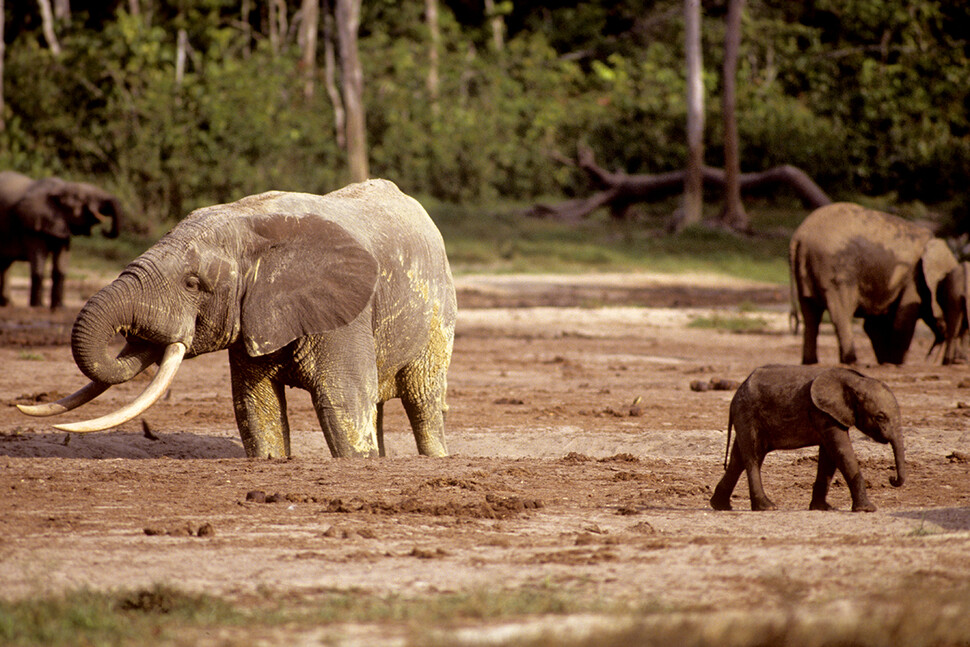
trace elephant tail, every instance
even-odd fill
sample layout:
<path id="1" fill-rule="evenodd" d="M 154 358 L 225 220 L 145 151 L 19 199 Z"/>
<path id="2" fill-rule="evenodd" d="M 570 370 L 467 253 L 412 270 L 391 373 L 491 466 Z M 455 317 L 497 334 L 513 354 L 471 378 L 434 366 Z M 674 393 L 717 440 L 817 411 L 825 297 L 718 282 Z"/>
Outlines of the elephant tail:
<path id="1" fill-rule="evenodd" d="M 731 443 L 731 436 L 733 425 L 733 411 L 729 411 L 729 415 L 727 429 L 727 439 L 724 460 L 724 466 L 725 472 L 727 469 L 729 456 Z"/>
<path id="2" fill-rule="evenodd" d="M 798 335 L 800 322 L 797 291 L 796 272 L 797 253 L 798 241 L 794 240 L 790 243 L 789 250 L 790 288 L 790 302 L 789 325 L 792 334 Z"/>

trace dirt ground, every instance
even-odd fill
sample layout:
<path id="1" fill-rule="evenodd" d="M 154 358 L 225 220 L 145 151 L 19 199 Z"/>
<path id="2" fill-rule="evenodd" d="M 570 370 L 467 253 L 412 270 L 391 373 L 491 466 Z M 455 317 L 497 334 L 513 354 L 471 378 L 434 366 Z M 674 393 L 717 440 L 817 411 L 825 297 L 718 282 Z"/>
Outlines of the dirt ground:
<path id="1" fill-rule="evenodd" d="M 388 459 L 332 461 L 305 392 L 288 391 L 294 458 L 284 461 L 247 461 L 234 427 L 226 353 L 210 354 L 184 363 L 169 394 L 142 417 L 111 432 L 69 435 L 52 429 L 50 420 L 23 417 L 12 405 L 60 398 L 85 383 L 70 357 L 70 326 L 77 308 L 95 285 L 69 285 L 70 308 L 57 314 L 14 306 L 0 313 L 0 597 L 17 598 L 80 588 L 108 589 L 166 584 L 241 600 L 253 595 L 306 600 L 335 590 L 410 596 L 459 591 L 531 588 L 655 609 L 748 611 L 806 605 L 827 614 L 914 593 L 968 595 L 970 578 L 970 367 L 941 367 L 924 358 L 931 339 L 922 325 L 905 367 L 878 367 L 860 330 L 857 336 L 863 371 L 888 383 L 902 408 L 910 474 L 904 488 L 891 488 L 892 451 L 851 432 L 877 513 L 850 513 L 848 491 L 839 481 L 829 496 L 840 512 L 807 511 L 816 463 L 811 449 L 770 454 L 764 468 L 765 489 L 781 510 L 751 513 L 743 478 L 734 494 L 734 512 L 714 512 L 707 501 L 722 471 L 729 390 L 693 391 L 692 381 L 741 380 L 759 364 L 798 362 L 801 340 L 788 332 L 786 289 L 701 276 L 608 275 L 589 277 L 460 277 L 460 311 L 449 383 L 447 438 L 451 456 L 441 459 L 418 457 L 400 404 L 388 403 L 385 421 Z M 741 302 L 756 307 L 744 315 L 765 319 L 764 331 L 741 334 L 687 326 L 699 315 L 738 316 Z M 148 381 L 140 378 L 63 417 L 69 421 L 99 415 L 131 399 Z M 835 339 L 829 327 L 819 342 L 822 361 L 835 362 Z M 13 300 L 27 301 L 21 283 Z"/>

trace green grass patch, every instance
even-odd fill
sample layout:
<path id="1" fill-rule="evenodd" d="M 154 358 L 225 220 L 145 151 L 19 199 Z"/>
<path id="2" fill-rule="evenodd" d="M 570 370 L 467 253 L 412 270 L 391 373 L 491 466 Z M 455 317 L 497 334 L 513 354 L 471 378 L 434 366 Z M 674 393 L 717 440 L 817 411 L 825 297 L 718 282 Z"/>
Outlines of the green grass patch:
<path id="1" fill-rule="evenodd" d="M 768 330 L 768 322 L 765 318 L 742 313 L 735 315 L 728 315 L 716 313 L 710 316 L 699 316 L 692 319 L 688 324 L 689 328 L 721 330 L 729 332 L 743 333 L 748 332 L 762 332 Z"/>
<path id="2" fill-rule="evenodd" d="M 106 593 L 83 590 L 52 597 L 0 602 L 0 644 L 13 646 L 46 645 L 51 647 L 73 645 L 114 645 L 141 644 L 163 640 L 176 628 L 231 624 L 239 620 L 240 614 L 227 603 L 207 596 L 183 593 L 169 587 L 158 586 L 151 588 L 124 592 Z"/>
<path id="3" fill-rule="evenodd" d="M 786 283 L 788 279 L 787 255 L 788 235 L 806 213 L 802 210 L 764 207 L 761 214 L 771 222 L 771 235 L 746 236 L 705 226 L 691 227 L 677 234 L 666 233 L 659 221 L 612 222 L 604 215 L 574 225 L 524 216 L 522 206 L 474 207 L 430 203 L 429 211 L 442 232 L 455 273 L 540 273 L 564 273 L 642 271 L 669 273 L 705 272 L 776 283 Z M 789 222 L 790 227 L 780 229 L 775 223 Z M 754 217 L 756 230 L 760 220 Z"/>
<path id="4" fill-rule="evenodd" d="M 0 601 L 0 644 L 15 646 L 38 645 L 189 645 L 220 634 L 224 644 L 316 644 L 321 638 L 320 628 L 340 624 L 364 624 L 375 628 L 386 627 L 390 635 L 406 637 L 407 644 L 442 645 L 484 644 L 479 639 L 465 644 L 454 630 L 546 619 L 547 633 L 505 633 L 506 638 L 493 637 L 487 644 L 541 647 L 551 645 L 614 647 L 672 645 L 759 647 L 765 645 L 820 647 L 827 645 L 956 645 L 970 642 L 970 598 L 966 586 L 951 586 L 944 590 L 896 590 L 856 599 L 850 607 L 800 602 L 762 611 L 678 611 L 653 604 L 612 601 L 568 593 L 549 584 L 510 590 L 484 590 L 422 596 L 372 595 L 360 590 L 302 595 L 296 592 L 280 595 L 270 591 L 237 603 L 162 586 L 109 593 L 85 591 L 18 601 Z M 556 617 L 591 613 L 605 620 L 589 631 L 561 631 Z"/>

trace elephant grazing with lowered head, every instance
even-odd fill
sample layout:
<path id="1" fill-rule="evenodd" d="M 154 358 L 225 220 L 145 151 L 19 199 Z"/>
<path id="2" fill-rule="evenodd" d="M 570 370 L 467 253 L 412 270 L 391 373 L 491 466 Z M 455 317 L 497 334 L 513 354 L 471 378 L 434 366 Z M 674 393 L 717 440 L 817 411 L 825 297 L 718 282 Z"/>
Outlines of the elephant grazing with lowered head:
<path id="1" fill-rule="evenodd" d="M 802 364 L 817 363 L 817 337 L 823 313 L 828 310 L 836 331 L 841 363 L 855 364 L 856 355 L 852 334 L 852 317 L 863 317 L 863 328 L 870 340 L 878 363 L 901 364 L 911 343 L 917 321 L 922 318 L 935 335 L 934 347 L 944 344 L 943 364 L 951 364 L 957 359 L 958 338 L 966 321 L 967 275 L 943 240 L 934 237 L 930 230 L 892 215 L 847 203 L 836 203 L 816 210 L 805 219 L 792 236 L 789 249 L 793 313 L 797 322 L 796 300 L 805 322 Z"/>
<path id="2" fill-rule="evenodd" d="M 80 182 L 70 182 L 54 177 L 35 180 L 14 171 L 0 172 L 0 306 L 10 302 L 5 278 L 7 270 L 14 261 L 28 261 L 30 265 L 30 306 L 40 306 L 43 277 L 47 258 L 52 257 L 51 308 L 55 309 L 63 305 L 63 295 L 70 238 L 74 236 L 88 236 L 96 225 L 105 223 L 104 236 L 111 238 L 117 237 L 121 229 L 122 211 L 120 203 L 115 196 L 92 184 Z"/>
<path id="3" fill-rule="evenodd" d="M 81 405 L 114 384 L 128 381 L 153 362 L 161 362 L 157 375 L 144 393 L 127 407 L 94 421 L 57 426 L 68 431 L 93 431 L 113 427 L 141 413 L 166 391 L 182 358 L 223 349 L 229 350 L 232 395 L 237 425 L 248 457 L 284 457 L 290 455 L 290 431 L 286 413 L 285 386 L 308 390 L 333 456 L 383 455 L 382 406 L 386 400 L 401 397 L 421 454 L 445 456 L 444 422 L 446 375 L 452 352 L 456 314 L 456 296 L 442 237 L 424 209 L 389 181 L 371 180 L 324 195 L 271 192 L 195 211 L 134 261 L 110 284 L 90 298 L 77 317 L 72 334 L 72 350 L 78 367 L 92 382 L 73 395 L 51 404 L 20 408 L 29 414 L 50 415 Z M 115 358 L 108 345 L 119 332 L 128 342 Z"/>

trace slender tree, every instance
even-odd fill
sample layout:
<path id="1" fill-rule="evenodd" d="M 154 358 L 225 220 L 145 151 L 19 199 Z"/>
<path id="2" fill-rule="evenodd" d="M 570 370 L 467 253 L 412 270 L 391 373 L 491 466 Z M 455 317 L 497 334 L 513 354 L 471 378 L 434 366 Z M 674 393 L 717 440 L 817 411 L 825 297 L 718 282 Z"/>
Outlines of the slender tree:
<path id="1" fill-rule="evenodd" d="M 42 21 L 42 27 L 45 38 L 52 53 L 58 57 L 61 53 L 61 48 L 57 39 L 54 27 L 54 16 L 50 0 L 38 0 Z"/>
<path id="2" fill-rule="evenodd" d="M 438 16 L 438 0 L 425 0 L 425 18 L 429 34 L 429 53 L 427 84 L 429 99 L 433 116 L 437 117 L 440 110 L 439 101 L 439 86 L 440 28 Z"/>
<path id="3" fill-rule="evenodd" d="M 740 45 L 742 16 L 745 0 L 730 0 L 726 17 L 725 48 L 723 67 L 722 109 L 724 132 L 725 182 L 724 207 L 720 218 L 723 225 L 738 230 L 746 230 L 750 228 L 750 222 L 741 199 L 739 139 L 735 112 L 737 63 Z"/>
<path id="4" fill-rule="evenodd" d="M 346 115 L 346 138 L 349 176 L 352 182 L 363 181 L 369 177 L 369 171 L 366 136 L 366 129 L 363 99 L 363 76 L 358 47 L 358 36 L 361 0 L 336 0 L 336 9 L 335 16 L 339 45 L 343 102 Z"/>
<path id="5" fill-rule="evenodd" d="M 302 21 L 300 31 L 300 36 L 302 51 L 302 64 L 304 80 L 304 87 L 303 91 L 305 98 L 310 99 L 315 95 L 316 64 L 316 57 L 319 26 L 319 13 L 320 5 L 319 0 L 302 0 Z"/>
<path id="6" fill-rule="evenodd" d="M 491 28 L 492 34 L 492 47 L 495 52 L 501 52 L 504 50 L 505 36 L 505 26 L 504 21 L 501 15 L 496 9 L 495 0 L 484 0 L 485 12 Z"/>
<path id="7" fill-rule="evenodd" d="M 346 122 L 343 99 L 336 81 L 336 65 L 335 42 L 336 38 L 333 13 L 331 7 L 330 0 L 322 0 L 323 28 L 324 56 L 324 84 L 334 110 L 335 140 L 338 147 L 342 150 L 346 150 Z"/>
<path id="8" fill-rule="evenodd" d="M 684 189 L 683 213 L 674 225 L 678 229 L 699 222 L 702 218 L 703 204 L 703 135 L 704 126 L 701 39 L 701 13 L 700 0 L 685 0 L 684 5 L 685 31 L 685 46 L 687 77 L 687 124 L 688 156 Z"/>

